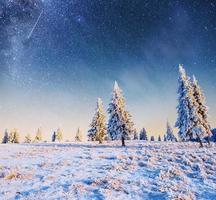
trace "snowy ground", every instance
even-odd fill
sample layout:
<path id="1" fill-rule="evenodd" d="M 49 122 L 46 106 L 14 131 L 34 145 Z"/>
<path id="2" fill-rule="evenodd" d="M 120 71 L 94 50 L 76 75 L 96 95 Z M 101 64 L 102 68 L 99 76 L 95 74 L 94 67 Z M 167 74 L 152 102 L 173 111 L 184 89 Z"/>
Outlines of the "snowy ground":
<path id="1" fill-rule="evenodd" d="M 81 199 L 93 199 L 97 200 L 106 199 L 110 200 L 141 199 L 212 199 L 216 199 L 216 146 L 212 144 L 212 148 L 198 148 L 198 144 L 190 143 L 173 143 L 129 142 L 126 148 L 119 147 L 112 143 L 102 145 L 98 145 L 93 143 L 85 143 L 75 144 L 71 143 L 63 144 L 37 144 L 28 145 L 24 144 L 0 145 L 0 199 L 42 199 L 68 199 L 72 200 Z"/>

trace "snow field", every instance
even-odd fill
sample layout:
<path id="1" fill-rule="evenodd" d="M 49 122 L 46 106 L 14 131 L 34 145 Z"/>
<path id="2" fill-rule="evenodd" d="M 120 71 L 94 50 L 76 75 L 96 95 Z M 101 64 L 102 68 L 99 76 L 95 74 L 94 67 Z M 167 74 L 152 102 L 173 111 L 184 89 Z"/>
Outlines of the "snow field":
<path id="1" fill-rule="evenodd" d="M 216 198 L 216 155 L 215 144 L 208 148 L 199 148 L 199 144 L 195 143 L 144 142 L 138 141 L 127 141 L 127 147 L 120 147 L 120 141 L 115 142 L 111 142 L 100 145 L 92 142 L 86 143 L 28 144 L 12 144 L 0 145 L 0 199 L 59 199 L 94 199 L 99 200 L 106 199 L 111 200 L 116 199 L 118 200 L 129 199 L 212 199 Z"/>

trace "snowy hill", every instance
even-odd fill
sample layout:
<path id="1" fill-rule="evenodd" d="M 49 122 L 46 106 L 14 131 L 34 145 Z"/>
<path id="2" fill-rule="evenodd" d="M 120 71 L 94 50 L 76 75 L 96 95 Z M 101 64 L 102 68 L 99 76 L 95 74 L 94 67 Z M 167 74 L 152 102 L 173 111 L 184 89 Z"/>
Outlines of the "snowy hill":
<path id="1" fill-rule="evenodd" d="M 0 145 L 0 199 L 58 199 L 95 199 L 99 200 L 106 199 L 110 200 L 117 199 L 121 200 L 126 199 L 209 199 L 216 199 L 216 147 L 214 143 L 211 148 L 199 148 L 197 143 L 142 142 L 134 141 L 132 142 L 127 142 L 127 147 L 120 147 L 118 143 L 108 143 L 101 145 L 94 143 L 81 143 L 77 144 L 73 143 L 51 144 L 12 144 Z"/>

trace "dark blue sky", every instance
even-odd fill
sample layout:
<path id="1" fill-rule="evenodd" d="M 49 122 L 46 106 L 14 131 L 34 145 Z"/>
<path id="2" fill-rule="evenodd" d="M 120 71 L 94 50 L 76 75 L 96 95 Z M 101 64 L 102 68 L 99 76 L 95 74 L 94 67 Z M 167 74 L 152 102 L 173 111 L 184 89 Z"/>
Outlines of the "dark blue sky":
<path id="1" fill-rule="evenodd" d="M 1 46 L 0 55 L 0 86 L 3 96 L 1 103 L 2 119 L 5 125 L 0 129 L 17 127 L 24 132 L 31 132 L 40 125 L 47 133 L 60 125 L 69 134 L 79 126 L 86 130 L 92 116 L 97 97 L 103 97 L 106 109 L 109 100 L 114 80 L 118 81 L 123 90 L 128 101 L 128 108 L 131 112 L 138 129 L 144 126 L 153 134 L 158 134 L 163 132 L 167 118 L 174 124 L 176 115 L 175 105 L 176 107 L 177 69 L 179 63 L 183 64 L 190 75 L 195 74 L 205 92 L 210 109 L 212 126 L 216 125 L 214 116 L 216 111 L 215 100 L 216 76 L 216 2 L 212 0 L 181 1 L 137 0 L 132 1 L 126 0 L 53 0 L 15 1 L 1 0 L 0 5 L 0 42 Z M 42 16 L 27 45 L 23 45 L 41 10 Z M 21 112 L 23 117 L 17 120 Z"/>

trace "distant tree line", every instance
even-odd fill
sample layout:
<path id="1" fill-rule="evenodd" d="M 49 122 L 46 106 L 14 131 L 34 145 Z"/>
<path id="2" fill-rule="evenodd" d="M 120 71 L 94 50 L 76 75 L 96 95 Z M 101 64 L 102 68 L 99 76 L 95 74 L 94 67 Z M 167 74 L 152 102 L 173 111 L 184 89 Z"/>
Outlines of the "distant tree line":
<path id="1" fill-rule="evenodd" d="M 20 139 L 18 130 L 16 129 L 14 129 L 9 133 L 7 129 L 6 129 L 3 136 L 2 141 L 3 144 L 10 143 L 20 143 Z M 47 142 L 43 140 L 43 135 L 41 129 L 39 128 L 36 132 L 35 136 L 32 140 L 32 138 L 30 134 L 27 134 L 24 138 L 24 143 L 36 143 Z M 51 137 L 51 142 L 61 142 L 63 139 L 63 134 L 60 128 L 58 128 L 57 131 L 54 131 Z M 84 141 L 84 137 L 85 138 L 80 128 L 78 128 L 76 134 L 74 138 L 75 141 L 80 142 Z"/>

